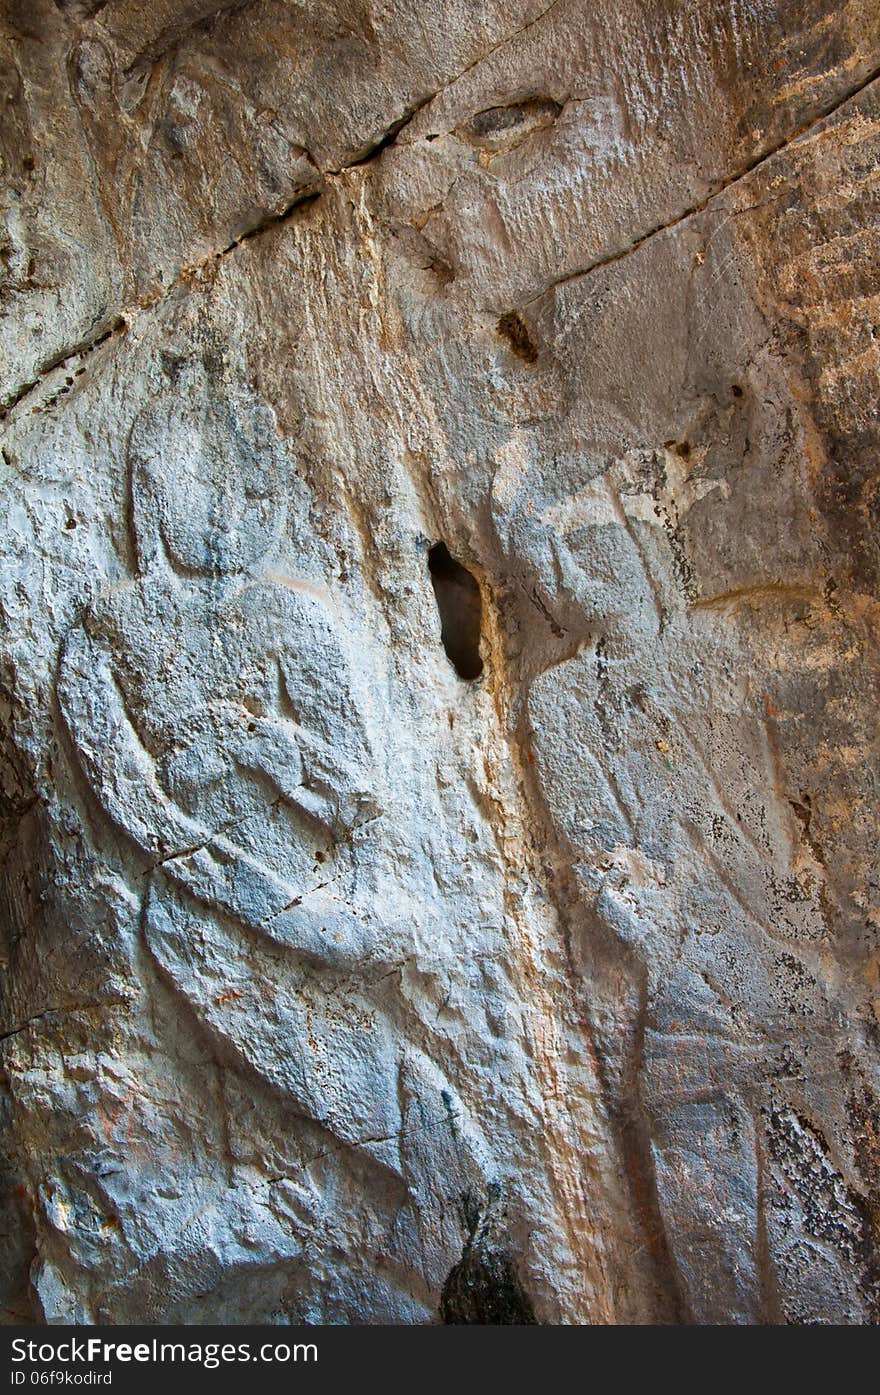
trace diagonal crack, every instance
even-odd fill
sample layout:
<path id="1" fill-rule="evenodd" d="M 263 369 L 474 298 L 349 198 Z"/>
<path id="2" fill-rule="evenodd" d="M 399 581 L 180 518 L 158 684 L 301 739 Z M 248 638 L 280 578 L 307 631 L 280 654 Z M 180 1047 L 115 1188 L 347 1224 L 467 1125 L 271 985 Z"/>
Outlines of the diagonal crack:
<path id="1" fill-rule="evenodd" d="M 460 1112 L 447 1106 L 444 1113 L 425 1118 L 423 1122 L 413 1127 L 405 1125 L 389 1134 L 366 1136 L 352 1140 L 341 1140 L 310 1157 L 302 1164 L 289 1173 L 276 1174 L 261 1178 L 251 1185 L 258 1186 L 270 1186 L 289 1181 L 295 1182 L 316 1163 L 328 1157 L 345 1153 L 366 1146 L 438 1133 L 445 1128 L 453 1129 L 462 1117 Z"/>
<path id="2" fill-rule="evenodd" d="M 418 110 L 444 94 L 475 68 L 485 62 L 500 50 L 540 23 L 551 11 L 565 0 L 551 0 L 551 3 L 536 16 L 502 39 L 476 58 L 457 74 L 446 82 L 419 105 Z"/>
<path id="3" fill-rule="evenodd" d="M 350 169 L 362 167 L 380 156 L 383 151 L 393 144 L 421 110 L 448 90 L 473 69 L 537 24 L 563 0 L 551 0 L 550 4 L 535 17 L 477 57 L 440 87 L 411 105 L 387 127 L 383 133 L 348 163 L 336 168 L 321 169 L 316 165 L 316 185 L 298 189 L 280 213 L 268 215 L 223 248 L 209 253 L 199 261 L 180 268 L 172 281 L 148 302 L 115 312 L 112 318 L 104 318 L 91 334 L 57 351 L 39 367 L 37 374 L 0 402 L 0 424 L 9 413 L 38 390 L 46 378 L 60 368 L 81 364 L 96 350 L 109 340 L 125 332 L 131 320 L 136 314 L 151 310 L 194 276 L 232 253 L 239 247 L 274 227 L 289 220 L 297 211 L 321 196 L 323 177 L 337 176 Z M 244 6 L 234 2 L 229 9 L 223 9 L 222 14 L 232 13 Z"/>
<path id="4" fill-rule="evenodd" d="M 369 164 L 398 139 L 418 113 L 483 61 L 537 24 L 563 0 L 554 0 L 539 15 L 492 47 L 437 90 L 410 107 L 403 115 L 395 119 L 364 153 L 340 168 L 315 169 L 321 185 L 299 188 L 282 211 L 265 216 L 227 245 L 180 269 L 172 281 L 148 301 L 117 312 L 111 320 L 104 319 L 91 335 L 58 351 L 41 366 L 37 375 L 0 402 L 0 423 L 11 411 L 37 391 L 49 376 L 58 369 L 81 365 L 107 342 L 125 333 L 136 315 L 151 311 L 184 285 L 235 253 L 237 249 L 290 219 L 302 209 L 318 200 L 323 192 L 323 180 Z M 625 259 L 649 240 L 680 225 L 709 208 L 718 197 L 793 144 L 807 138 L 821 123 L 828 120 L 880 78 L 880 65 L 834 101 L 822 107 L 810 121 L 747 163 L 743 168 L 718 183 L 703 200 L 641 234 L 619 250 L 598 258 L 588 265 L 552 280 L 523 304 L 526 308 L 554 289 Z"/>
<path id="5" fill-rule="evenodd" d="M 634 238 L 621 249 L 597 258 L 586 266 L 565 274 L 549 282 L 525 302 L 521 308 L 527 308 L 553 290 L 624 260 L 650 240 L 672 230 L 705 211 L 723 194 L 791 146 L 809 138 L 822 123 L 827 122 L 880 78 L 880 66 L 877 66 L 865 77 L 839 97 L 825 106 L 813 117 L 796 131 L 782 138 L 770 148 L 755 157 L 735 173 L 718 182 L 704 199 Z"/>
<path id="6" fill-rule="evenodd" d="M 124 334 L 136 315 L 150 311 L 166 300 L 183 285 L 204 274 L 246 244 L 288 220 L 321 197 L 325 187 L 324 180 L 367 165 L 392 144 L 423 107 L 432 101 L 435 94 L 431 94 L 411 107 L 363 152 L 350 162 L 337 168 L 321 169 L 309 158 L 315 169 L 315 183 L 297 189 L 289 201 L 279 212 L 268 214 L 223 247 L 209 252 L 197 261 L 182 266 L 171 281 L 150 299 L 114 313 L 113 317 L 103 319 L 90 334 L 58 351 L 40 365 L 37 374 L 0 402 L 0 422 L 41 387 L 44 381 L 58 369 L 82 365 L 94 352 L 110 340 Z"/>
<path id="7" fill-rule="evenodd" d="M 69 1015 L 76 1012 L 97 1008 L 124 1006 L 131 1002 L 130 998 L 120 995 L 102 999 L 52 1007 L 45 1009 L 38 1013 L 34 1014 L 11 1028 L 0 1032 L 0 1042 L 7 1040 L 24 1032 L 33 1024 L 52 1016 Z"/>
<path id="8" fill-rule="evenodd" d="M 134 57 L 125 70 L 126 77 L 155 66 L 184 46 L 193 35 L 210 32 L 214 27 L 225 20 L 239 15 L 253 4 L 256 0 L 223 0 L 216 9 L 198 17 L 181 28 L 172 24 L 165 26 L 148 46 Z M 97 25 L 112 43 L 112 35 L 100 17 Z"/>
<path id="9" fill-rule="evenodd" d="M 174 849 L 160 857 L 146 868 L 141 876 L 147 877 L 160 867 L 172 862 L 193 856 L 209 848 L 220 838 L 235 830 L 254 816 L 249 813 L 223 824 L 218 829 L 205 833 L 200 841 L 194 844 Z M 278 796 L 267 805 L 268 810 L 276 808 L 281 802 L 283 796 Z"/>
<path id="10" fill-rule="evenodd" d="M 138 314 L 150 311 L 166 300 L 182 286 L 229 256 L 240 247 L 280 224 L 287 222 L 296 212 L 320 198 L 321 189 L 307 188 L 299 190 L 287 205 L 279 212 L 268 215 L 219 250 L 212 251 L 198 261 L 180 268 L 172 281 L 149 300 L 117 312 L 111 322 L 103 321 L 90 336 L 85 337 L 72 346 L 65 346 L 41 365 L 36 376 L 21 386 L 0 403 L 0 422 L 6 419 L 10 412 L 37 391 L 49 376 L 58 369 L 81 365 L 97 350 L 110 340 L 119 337 L 127 331 L 131 322 Z"/>
<path id="11" fill-rule="evenodd" d="M 58 368 L 73 366 L 74 362 L 79 363 L 115 335 L 127 328 L 124 316 L 118 315 L 109 323 L 103 319 L 90 335 L 85 336 L 73 345 L 68 345 L 46 360 L 39 368 L 36 377 L 23 384 L 0 404 L 0 421 L 4 420 L 10 411 L 37 389 L 46 378 Z"/>

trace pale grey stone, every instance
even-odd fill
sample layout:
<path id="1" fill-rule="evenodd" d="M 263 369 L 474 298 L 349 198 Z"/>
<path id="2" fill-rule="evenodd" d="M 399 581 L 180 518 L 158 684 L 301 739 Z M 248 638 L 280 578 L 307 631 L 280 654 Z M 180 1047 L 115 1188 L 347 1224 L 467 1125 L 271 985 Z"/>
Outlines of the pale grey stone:
<path id="1" fill-rule="evenodd" d="M 9 3 L 1 6 L 2 159 L 0 813 L 6 970 L 2 1010 L 5 1319 L 50 1322 L 870 1323 L 880 1315 L 878 1102 L 877 615 L 879 14 L 867 1 L 450 5 L 161 1 Z"/>

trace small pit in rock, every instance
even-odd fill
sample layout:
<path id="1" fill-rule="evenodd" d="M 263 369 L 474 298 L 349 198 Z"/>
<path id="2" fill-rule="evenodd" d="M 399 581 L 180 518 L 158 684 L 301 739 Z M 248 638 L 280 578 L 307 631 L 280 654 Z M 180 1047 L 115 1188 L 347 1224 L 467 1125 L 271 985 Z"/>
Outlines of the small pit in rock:
<path id="1" fill-rule="evenodd" d="M 528 363 L 533 364 L 538 360 L 538 352 L 527 327 L 520 315 L 515 312 L 508 312 L 500 317 L 496 326 L 496 332 L 507 341 L 509 347 L 515 356 Z"/>
<path id="2" fill-rule="evenodd" d="M 441 622 L 441 638 L 446 653 L 457 673 L 463 680 L 472 681 L 482 676 L 483 664 L 479 651 L 482 620 L 482 602 L 479 585 L 475 578 L 462 564 L 452 557 L 445 543 L 439 542 L 429 549 L 428 564 Z"/>
<path id="3" fill-rule="evenodd" d="M 477 113 L 467 122 L 456 128 L 454 135 L 470 144 L 478 147 L 492 155 L 508 153 L 530 137 L 553 125 L 563 109 L 557 102 L 547 97 L 535 96 L 525 101 L 485 109 Z"/>

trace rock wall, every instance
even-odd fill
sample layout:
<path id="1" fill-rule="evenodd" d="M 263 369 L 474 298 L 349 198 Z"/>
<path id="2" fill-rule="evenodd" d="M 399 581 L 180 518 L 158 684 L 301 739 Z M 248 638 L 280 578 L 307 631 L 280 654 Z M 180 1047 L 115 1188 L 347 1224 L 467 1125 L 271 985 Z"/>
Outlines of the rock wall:
<path id="1" fill-rule="evenodd" d="M 880 16 L 874 0 L 488 0 L 432 6 L 413 0 L 5 0 L 0 9 L 2 112 L 2 572 L 0 877 L 7 965 L 2 1018 L 5 1318 L 41 1322 L 871 1323 L 880 1316 L 880 954 L 877 792 Z"/>

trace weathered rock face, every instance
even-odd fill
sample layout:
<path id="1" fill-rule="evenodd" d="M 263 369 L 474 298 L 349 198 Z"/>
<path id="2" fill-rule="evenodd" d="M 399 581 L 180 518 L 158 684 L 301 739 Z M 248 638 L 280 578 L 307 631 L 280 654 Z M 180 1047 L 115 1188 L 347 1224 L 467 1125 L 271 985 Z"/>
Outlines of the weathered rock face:
<path id="1" fill-rule="evenodd" d="M 8 969 L 1 1027 L 7 1142 L 5 1306 L 11 1320 L 344 1322 L 874 1322 L 880 1314 L 880 945 L 877 791 L 880 17 L 874 0 L 624 0 L 451 4 L 258 0 L 4 0 L 2 26 L 2 583 L 0 847 Z"/>

